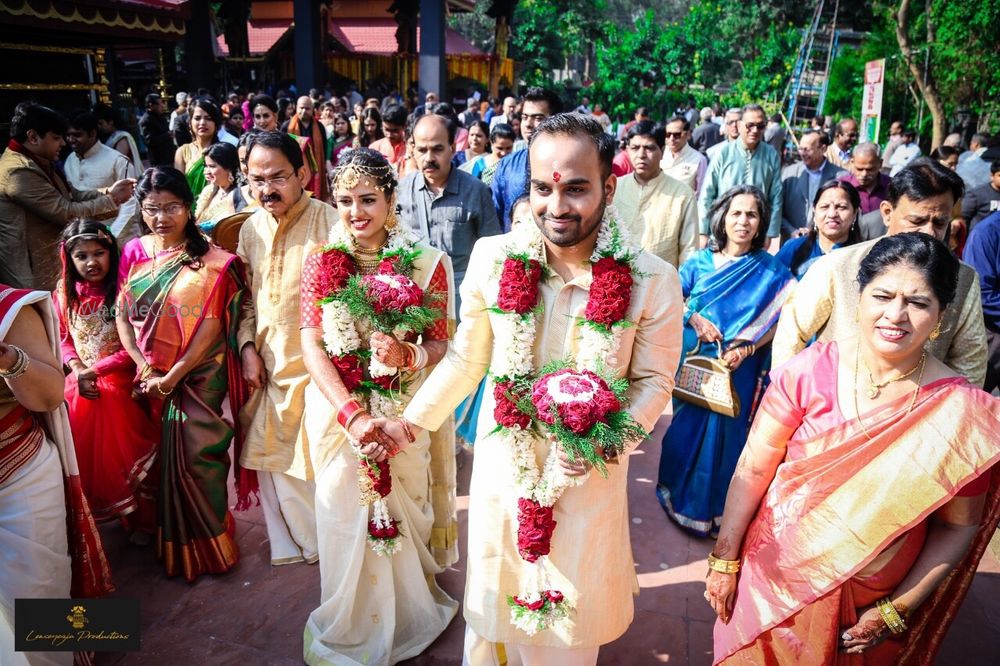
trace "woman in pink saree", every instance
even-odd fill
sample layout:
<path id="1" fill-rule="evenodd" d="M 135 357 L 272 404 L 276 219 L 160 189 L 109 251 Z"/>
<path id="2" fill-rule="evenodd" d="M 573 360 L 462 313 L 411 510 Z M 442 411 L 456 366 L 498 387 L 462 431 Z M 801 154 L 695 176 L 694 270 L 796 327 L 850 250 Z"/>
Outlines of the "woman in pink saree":
<path id="1" fill-rule="evenodd" d="M 989 470 L 1000 458 L 1000 401 L 973 386 L 923 349 L 928 339 L 938 336 L 940 317 L 956 293 L 958 262 L 940 242 L 917 232 L 883 238 L 860 265 L 859 338 L 814 345 L 774 372 L 728 494 L 718 541 L 711 558 L 705 597 L 719 615 L 714 638 L 715 664 L 931 664 L 964 597 L 984 550 L 1000 519 L 1000 479 Z"/>

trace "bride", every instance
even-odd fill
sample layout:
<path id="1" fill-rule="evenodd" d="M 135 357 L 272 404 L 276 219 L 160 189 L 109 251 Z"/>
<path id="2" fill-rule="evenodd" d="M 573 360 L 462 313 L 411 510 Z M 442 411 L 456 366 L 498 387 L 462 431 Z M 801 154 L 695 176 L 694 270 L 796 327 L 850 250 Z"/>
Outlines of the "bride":
<path id="1" fill-rule="evenodd" d="M 330 244 L 308 258 L 303 269 L 301 334 L 305 362 L 313 380 L 306 393 L 307 430 L 316 477 L 316 500 L 322 586 L 320 606 L 311 613 L 304 632 L 304 660 L 309 664 L 392 664 L 418 655 L 443 632 L 456 613 L 458 604 L 438 587 L 433 576 L 457 559 L 454 507 L 454 443 L 422 434 L 399 452 L 381 428 L 382 419 L 399 415 L 427 373 L 446 353 L 454 306 L 451 264 L 446 254 L 418 242 L 396 218 L 396 173 L 379 152 L 361 148 L 346 155 L 332 177 L 334 197 L 341 219 L 331 232 Z M 378 278 L 383 286 L 415 285 L 420 292 L 438 295 L 433 321 L 416 332 L 397 337 L 376 331 L 371 320 L 351 314 L 345 294 L 353 275 Z M 406 318 L 400 310 L 389 315 Z"/>

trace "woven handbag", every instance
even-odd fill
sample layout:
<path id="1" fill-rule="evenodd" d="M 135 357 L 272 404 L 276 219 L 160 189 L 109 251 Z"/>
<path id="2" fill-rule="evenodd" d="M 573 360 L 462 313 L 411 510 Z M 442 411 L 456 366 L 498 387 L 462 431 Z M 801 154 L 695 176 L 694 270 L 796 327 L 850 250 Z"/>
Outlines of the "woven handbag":
<path id="1" fill-rule="evenodd" d="M 731 371 L 721 359 L 722 353 L 721 343 L 717 342 L 719 358 L 697 355 L 701 345 L 700 341 L 698 345 L 686 359 L 677 372 L 673 397 L 722 415 L 734 418 L 740 411 L 741 405 L 733 383 Z"/>

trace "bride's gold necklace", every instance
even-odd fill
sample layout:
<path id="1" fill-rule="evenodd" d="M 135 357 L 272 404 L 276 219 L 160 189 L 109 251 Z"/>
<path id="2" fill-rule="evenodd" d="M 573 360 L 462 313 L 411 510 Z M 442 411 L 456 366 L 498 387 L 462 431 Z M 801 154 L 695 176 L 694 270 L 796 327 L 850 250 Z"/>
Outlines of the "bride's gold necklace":
<path id="1" fill-rule="evenodd" d="M 913 374 L 913 372 L 919 369 L 916 385 L 904 417 L 912 411 L 919 393 L 923 378 L 926 359 L 926 351 L 924 351 L 918 364 L 908 372 L 877 386 L 873 383 L 869 370 L 869 381 L 876 389 L 873 396 L 871 386 L 866 393 L 873 399 L 878 395 L 879 389 L 893 382 L 901 380 Z M 858 396 L 861 356 L 859 344 L 856 350 L 856 356 L 853 391 L 852 392 L 857 421 L 867 438 L 871 441 L 872 437 L 865 427 L 858 402 Z"/>
<path id="2" fill-rule="evenodd" d="M 356 241 L 352 241 L 352 254 L 362 274 L 371 274 L 375 272 L 381 260 L 382 253 L 388 243 L 388 236 L 383 243 L 378 247 L 373 249 L 364 248 L 358 245 Z"/>

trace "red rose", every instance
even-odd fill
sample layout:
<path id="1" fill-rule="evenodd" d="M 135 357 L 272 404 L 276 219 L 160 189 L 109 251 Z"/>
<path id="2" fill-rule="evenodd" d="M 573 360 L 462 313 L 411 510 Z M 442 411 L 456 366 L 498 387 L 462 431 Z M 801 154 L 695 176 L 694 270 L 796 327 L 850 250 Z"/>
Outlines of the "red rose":
<path id="1" fill-rule="evenodd" d="M 541 276 L 541 265 L 535 260 L 529 260 L 527 268 L 523 260 L 508 258 L 504 262 L 499 283 L 499 291 L 496 305 L 504 311 L 520 314 L 531 312 L 536 306 L 538 301 L 538 286 Z"/>
<path id="2" fill-rule="evenodd" d="M 544 596 L 548 598 L 548 600 L 554 604 L 557 604 L 563 601 L 564 596 L 561 592 L 554 590 L 548 590 L 544 592 Z"/>
<path id="3" fill-rule="evenodd" d="M 543 507 L 533 500 L 519 497 L 518 504 L 518 550 L 523 559 L 529 562 L 535 562 L 539 557 L 549 554 L 551 547 L 551 537 L 557 523 L 553 519 L 553 507 Z"/>
<path id="4" fill-rule="evenodd" d="M 357 266 L 351 256 L 339 250 L 329 250 L 321 254 L 316 278 L 317 282 L 316 292 L 325 296 L 343 289 L 351 276 L 357 273 Z"/>
<path id="5" fill-rule="evenodd" d="M 337 370 L 345 387 L 349 392 L 353 392 L 360 386 L 363 376 L 363 371 L 360 358 L 354 354 L 346 354 L 344 355 L 331 357 L 331 361 Z"/>
<path id="6" fill-rule="evenodd" d="M 540 610 L 545 604 L 545 598 L 541 598 L 533 602 L 525 602 L 521 605 L 529 610 L 534 611 Z"/>
<path id="7" fill-rule="evenodd" d="M 391 491 L 392 485 L 389 460 L 385 460 L 377 464 L 378 472 L 377 476 L 370 463 L 363 459 L 361 463 L 365 468 L 366 474 L 373 484 L 373 489 L 378 493 L 380 497 L 386 497 Z"/>
<path id="8" fill-rule="evenodd" d="M 388 390 L 399 390 L 399 375 L 381 376 L 372 377 L 371 381 L 383 389 Z"/>
<path id="9" fill-rule="evenodd" d="M 394 256 L 382 259 L 378 265 L 376 272 L 382 274 L 393 274 L 398 273 L 397 264 L 399 258 L 398 254 Z"/>
<path id="10" fill-rule="evenodd" d="M 589 402 L 578 401 L 563 404 L 559 406 L 558 413 L 564 425 L 578 435 L 583 435 L 587 433 L 595 423 L 599 415 L 595 413 L 593 405 Z"/>
<path id="11" fill-rule="evenodd" d="M 389 525 L 385 527 L 381 527 L 374 521 L 369 521 L 368 526 L 368 532 L 371 537 L 378 539 L 391 539 L 399 536 L 398 521 L 391 521 Z"/>
<path id="12" fill-rule="evenodd" d="M 367 276 L 362 280 L 374 310 L 380 314 L 387 311 L 400 312 L 411 306 L 420 305 L 423 301 L 423 290 L 407 277 L 397 274 L 385 274 L 380 273 Z"/>
<path id="13" fill-rule="evenodd" d="M 631 299 L 631 290 L 634 283 L 629 265 L 619 263 L 612 257 L 603 257 L 592 266 L 592 282 L 585 312 L 586 319 L 609 327 L 614 323 L 625 318 Z"/>
<path id="14" fill-rule="evenodd" d="M 516 426 L 526 430 L 530 425 L 530 417 L 519 410 L 514 399 L 518 396 L 508 397 L 512 389 L 513 382 L 499 382 L 494 387 L 494 396 L 495 400 L 494 417 L 497 424 L 506 428 L 511 428 Z"/>
<path id="15" fill-rule="evenodd" d="M 598 420 L 605 421 L 607 414 L 619 411 L 621 408 L 621 403 L 611 390 L 601 390 L 595 395 L 594 404 L 598 413 L 599 413 Z"/>
<path id="16" fill-rule="evenodd" d="M 532 385 L 532 403 L 536 410 L 538 419 L 547 424 L 551 425 L 555 422 L 552 408 L 553 400 L 547 389 L 547 381 L 553 374 L 543 376 Z"/>

